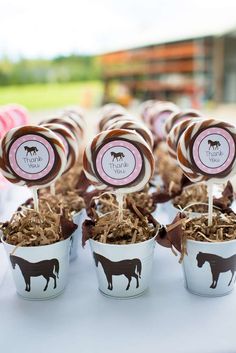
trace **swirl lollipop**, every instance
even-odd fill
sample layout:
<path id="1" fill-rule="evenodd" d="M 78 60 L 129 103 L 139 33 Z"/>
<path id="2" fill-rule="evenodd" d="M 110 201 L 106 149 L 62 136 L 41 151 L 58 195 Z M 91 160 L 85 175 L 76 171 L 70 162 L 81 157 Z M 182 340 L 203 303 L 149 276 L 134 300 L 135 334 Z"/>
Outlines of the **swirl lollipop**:
<path id="1" fill-rule="evenodd" d="M 173 159 L 177 160 L 177 146 L 180 138 L 183 133 L 190 124 L 195 121 L 201 120 L 202 119 L 188 118 L 190 119 L 186 119 L 180 122 L 175 124 L 168 135 L 166 140 L 168 147 L 168 151 L 170 155 Z"/>
<path id="2" fill-rule="evenodd" d="M 27 124 L 29 120 L 29 116 L 28 112 L 26 108 L 22 106 L 14 104 L 13 104 L 6 106 L 6 110 L 10 112 L 9 113 L 13 119 L 14 123 L 14 127 L 15 127 Z"/>
<path id="3" fill-rule="evenodd" d="M 41 126 L 49 129 L 55 133 L 61 140 L 65 148 L 67 160 L 67 163 L 65 169 L 63 173 L 64 174 L 70 170 L 75 164 L 77 160 L 78 156 L 78 147 L 79 149 L 78 143 L 74 136 L 70 131 L 69 129 L 64 126 L 60 124 L 46 124 Z"/>
<path id="4" fill-rule="evenodd" d="M 37 189 L 45 187 L 49 185 L 57 179 L 64 171 L 66 164 L 66 154 L 63 144 L 56 134 L 48 129 L 40 126 L 23 126 L 25 127 L 15 128 L 6 133 L 1 142 L 0 149 L 0 168 L 3 175 L 7 180 L 14 184 L 21 185 L 27 185 L 28 187 L 33 189 L 36 210 L 38 208 Z"/>
<path id="5" fill-rule="evenodd" d="M 82 136 L 81 135 L 81 131 L 77 124 L 73 119 L 68 116 L 63 116 L 62 114 L 62 116 L 55 118 L 51 118 L 44 121 L 40 123 L 40 125 L 51 124 L 59 124 L 64 126 L 71 131 L 74 136 L 79 144 L 80 144 Z"/>
<path id="6" fill-rule="evenodd" d="M 108 114 L 112 111 L 117 110 L 121 110 L 121 109 L 125 111 L 125 108 L 119 104 L 115 103 L 108 103 L 104 105 L 103 105 L 101 109 L 100 110 L 99 115 L 101 120 L 106 114 Z"/>
<path id="7" fill-rule="evenodd" d="M 184 173 L 190 180 L 195 182 L 202 181 L 207 181 L 208 186 L 209 206 L 209 215 L 208 222 L 210 226 L 212 223 L 213 201 L 213 193 L 212 191 L 214 183 L 222 183 L 230 179 L 236 172 L 236 129 L 234 125 L 212 119 L 202 120 L 203 121 L 194 122 L 190 125 L 187 128 L 180 138 L 177 150 L 178 162 Z"/>
<path id="8" fill-rule="evenodd" d="M 102 115 L 101 116 L 98 127 L 100 132 L 104 130 L 104 125 L 110 120 L 118 117 L 122 117 L 123 115 L 127 115 L 127 110 L 121 106 L 120 106 L 107 110 L 104 111 L 106 112 Z"/>
<path id="9" fill-rule="evenodd" d="M 80 130 L 80 134 L 81 138 L 83 138 L 85 129 L 86 128 L 84 119 L 82 113 L 77 111 L 78 110 L 72 109 L 67 109 L 69 110 L 65 110 L 64 114 L 65 116 L 70 118 L 76 123 L 79 130 Z"/>
<path id="10" fill-rule="evenodd" d="M 133 117 L 127 114 L 123 115 L 121 115 L 110 118 L 103 126 L 103 131 L 111 129 L 110 128 L 110 126 L 122 120 L 128 120 L 133 121 L 134 119 Z"/>
<path id="11" fill-rule="evenodd" d="M 198 117 L 202 117 L 202 113 L 199 111 L 192 109 L 188 109 L 190 110 L 185 110 L 180 112 L 176 112 L 172 113 L 166 121 L 165 126 L 165 130 L 167 135 L 169 134 L 171 130 L 176 124 L 185 120 L 189 120 L 189 119 Z"/>
<path id="12" fill-rule="evenodd" d="M 236 173 L 236 168 L 235 154 L 236 148 L 236 129 L 234 125 L 212 119 L 208 119 L 196 122 L 193 122 L 185 131 L 180 138 L 177 150 L 178 161 L 186 176 L 192 181 L 207 180 L 211 179 L 215 183 L 220 183 L 227 180 Z"/>
<path id="13" fill-rule="evenodd" d="M 4 106 L 0 111 L 0 123 L 1 131 L 2 131 L 6 132 L 15 127 L 15 123 L 13 118 L 10 114 L 8 110 L 4 109 Z"/>
<path id="14" fill-rule="evenodd" d="M 148 145 L 140 135 L 133 131 L 121 129 L 114 129 L 116 130 L 105 131 L 98 134 L 86 148 L 84 154 L 83 161 L 84 171 L 87 177 L 97 189 L 105 189 L 109 186 L 114 188 L 117 192 L 122 194 L 126 193 L 135 192 L 143 189 L 150 179 L 154 170 L 154 157 Z"/>
<path id="15" fill-rule="evenodd" d="M 149 147 L 152 149 L 154 144 L 153 137 L 153 136 L 150 130 L 141 122 L 136 121 L 132 120 L 122 120 L 124 119 L 117 121 L 110 125 L 108 129 L 108 130 L 119 129 L 124 129 L 131 130 L 135 131 L 142 136 L 144 140 L 148 143 Z"/>

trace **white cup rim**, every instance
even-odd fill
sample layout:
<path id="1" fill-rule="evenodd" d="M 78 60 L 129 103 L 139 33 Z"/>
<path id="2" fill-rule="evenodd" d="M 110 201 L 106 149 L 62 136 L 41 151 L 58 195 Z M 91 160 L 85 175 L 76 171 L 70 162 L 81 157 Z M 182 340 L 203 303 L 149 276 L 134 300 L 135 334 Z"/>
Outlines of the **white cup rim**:
<path id="1" fill-rule="evenodd" d="M 188 242 L 191 243 L 197 243 L 209 246 L 211 245 L 218 244 L 216 245 L 223 244 L 221 245 L 226 244 L 230 244 L 234 242 L 236 242 L 236 239 L 229 240 L 225 241 L 218 241 L 210 242 L 204 241 L 200 241 L 189 239 L 187 239 L 187 244 Z"/>
<path id="2" fill-rule="evenodd" d="M 48 247 L 55 246 L 57 244 L 68 241 L 68 238 L 69 240 L 71 236 L 66 239 L 61 240 L 51 244 L 40 245 L 36 246 L 19 246 L 18 249 L 26 248 L 27 249 L 36 249 L 44 247 Z M 2 235 L 1 238 L 1 242 L 5 245 L 15 247 L 17 247 L 17 245 L 15 245 L 8 243 L 4 240 L 4 235 Z"/>
<path id="3" fill-rule="evenodd" d="M 129 244 L 115 244 L 103 243 L 96 240 L 90 238 L 89 241 L 92 243 L 94 243 L 108 247 L 125 247 L 123 248 L 130 246 L 141 246 L 143 244 L 147 244 L 147 243 L 155 241 L 156 237 L 157 237 L 158 231 L 157 231 L 156 235 L 149 239 L 145 241 L 137 243 Z"/>

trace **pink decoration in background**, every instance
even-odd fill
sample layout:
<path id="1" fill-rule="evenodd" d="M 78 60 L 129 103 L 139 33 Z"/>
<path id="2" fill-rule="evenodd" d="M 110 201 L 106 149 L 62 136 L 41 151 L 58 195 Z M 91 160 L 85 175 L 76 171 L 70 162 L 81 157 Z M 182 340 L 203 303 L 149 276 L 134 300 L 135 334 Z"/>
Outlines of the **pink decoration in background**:
<path id="1" fill-rule="evenodd" d="M 10 104 L 5 106 L 0 107 L 0 139 L 4 136 L 6 132 L 15 127 L 16 127 L 28 124 L 29 120 L 29 116 L 27 110 L 22 106 L 14 104 Z M 0 189 L 6 189 L 10 184 L 6 178 L 0 173 Z"/>
<path id="2" fill-rule="evenodd" d="M 19 126 L 28 124 L 29 122 L 29 118 L 27 110 L 22 106 L 14 104 L 13 106 L 13 104 L 6 107 L 9 109 L 9 113 L 11 116 L 14 122 L 15 126 Z"/>
<path id="3" fill-rule="evenodd" d="M 14 104 L 10 104 L 5 106 L 0 107 L 0 138 L 2 138 L 4 134 L 12 128 L 28 124 L 29 120 L 28 112 L 27 112 L 26 108 L 23 107 L 19 105 Z"/>

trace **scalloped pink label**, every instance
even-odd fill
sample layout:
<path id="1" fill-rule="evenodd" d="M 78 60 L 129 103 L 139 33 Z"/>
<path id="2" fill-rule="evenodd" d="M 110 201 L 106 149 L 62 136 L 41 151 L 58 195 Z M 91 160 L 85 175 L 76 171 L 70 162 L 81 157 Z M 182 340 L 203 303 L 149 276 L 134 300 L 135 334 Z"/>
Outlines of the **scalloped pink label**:
<path id="1" fill-rule="evenodd" d="M 96 171 L 99 177 L 103 180 L 105 184 L 114 186 L 115 187 L 123 187 L 130 184 L 136 180 L 141 172 L 143 164 L 142 156 L 140 152 L 135 145 L 129 142 L 121 140 L 115 140 L 104 145 L 99 151 L 96 157 Z"/>
<path id="2" fill-rule="evenodd" d="M 53 149 L 50 143 L 44 138 L 38 135 L 28 134 L 20 137 L 14 141 L 9 150 L 9 162 L 11 167 L 15 174 L 23 179 L 30 180 L 38 180 L 48 175 L 52 169 L 54 165 L 55 159 L 55 154 Z"/>
<path id="3" fill-rule="evenodd" d="M 229 132 L 221 128 L 211 127 L 213 128 L 208 128 L 203 131 L 198 135 L 193 144 L 192 156 L 195 163 L 199 170 L 206 174 L 215 175 L 220 174 L 226 171 L 231 165 L 235 158 L 235 142 L 233 138 Z"/>

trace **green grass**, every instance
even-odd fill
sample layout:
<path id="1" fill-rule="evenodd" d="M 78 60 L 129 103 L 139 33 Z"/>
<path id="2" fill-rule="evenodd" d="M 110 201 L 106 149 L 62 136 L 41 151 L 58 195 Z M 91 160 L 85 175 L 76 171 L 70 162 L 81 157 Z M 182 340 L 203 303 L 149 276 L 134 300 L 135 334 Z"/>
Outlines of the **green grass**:
<path id="1" fill-rule="evenodd" d="M 97 81 L 93 81 L 91 82 L 70 83 L 52 84 L 37 84 L 18 86 L 0 87 L 0 106 L 5 104 L 14 103 L 20 104 L 26 107 L 31 111 L 45 110 L 64 107 L 68 105 L 80 105 L 87 107 L 98 105 L 101 101 L 103 90 L 103 86 L 101 82 Z"/>

